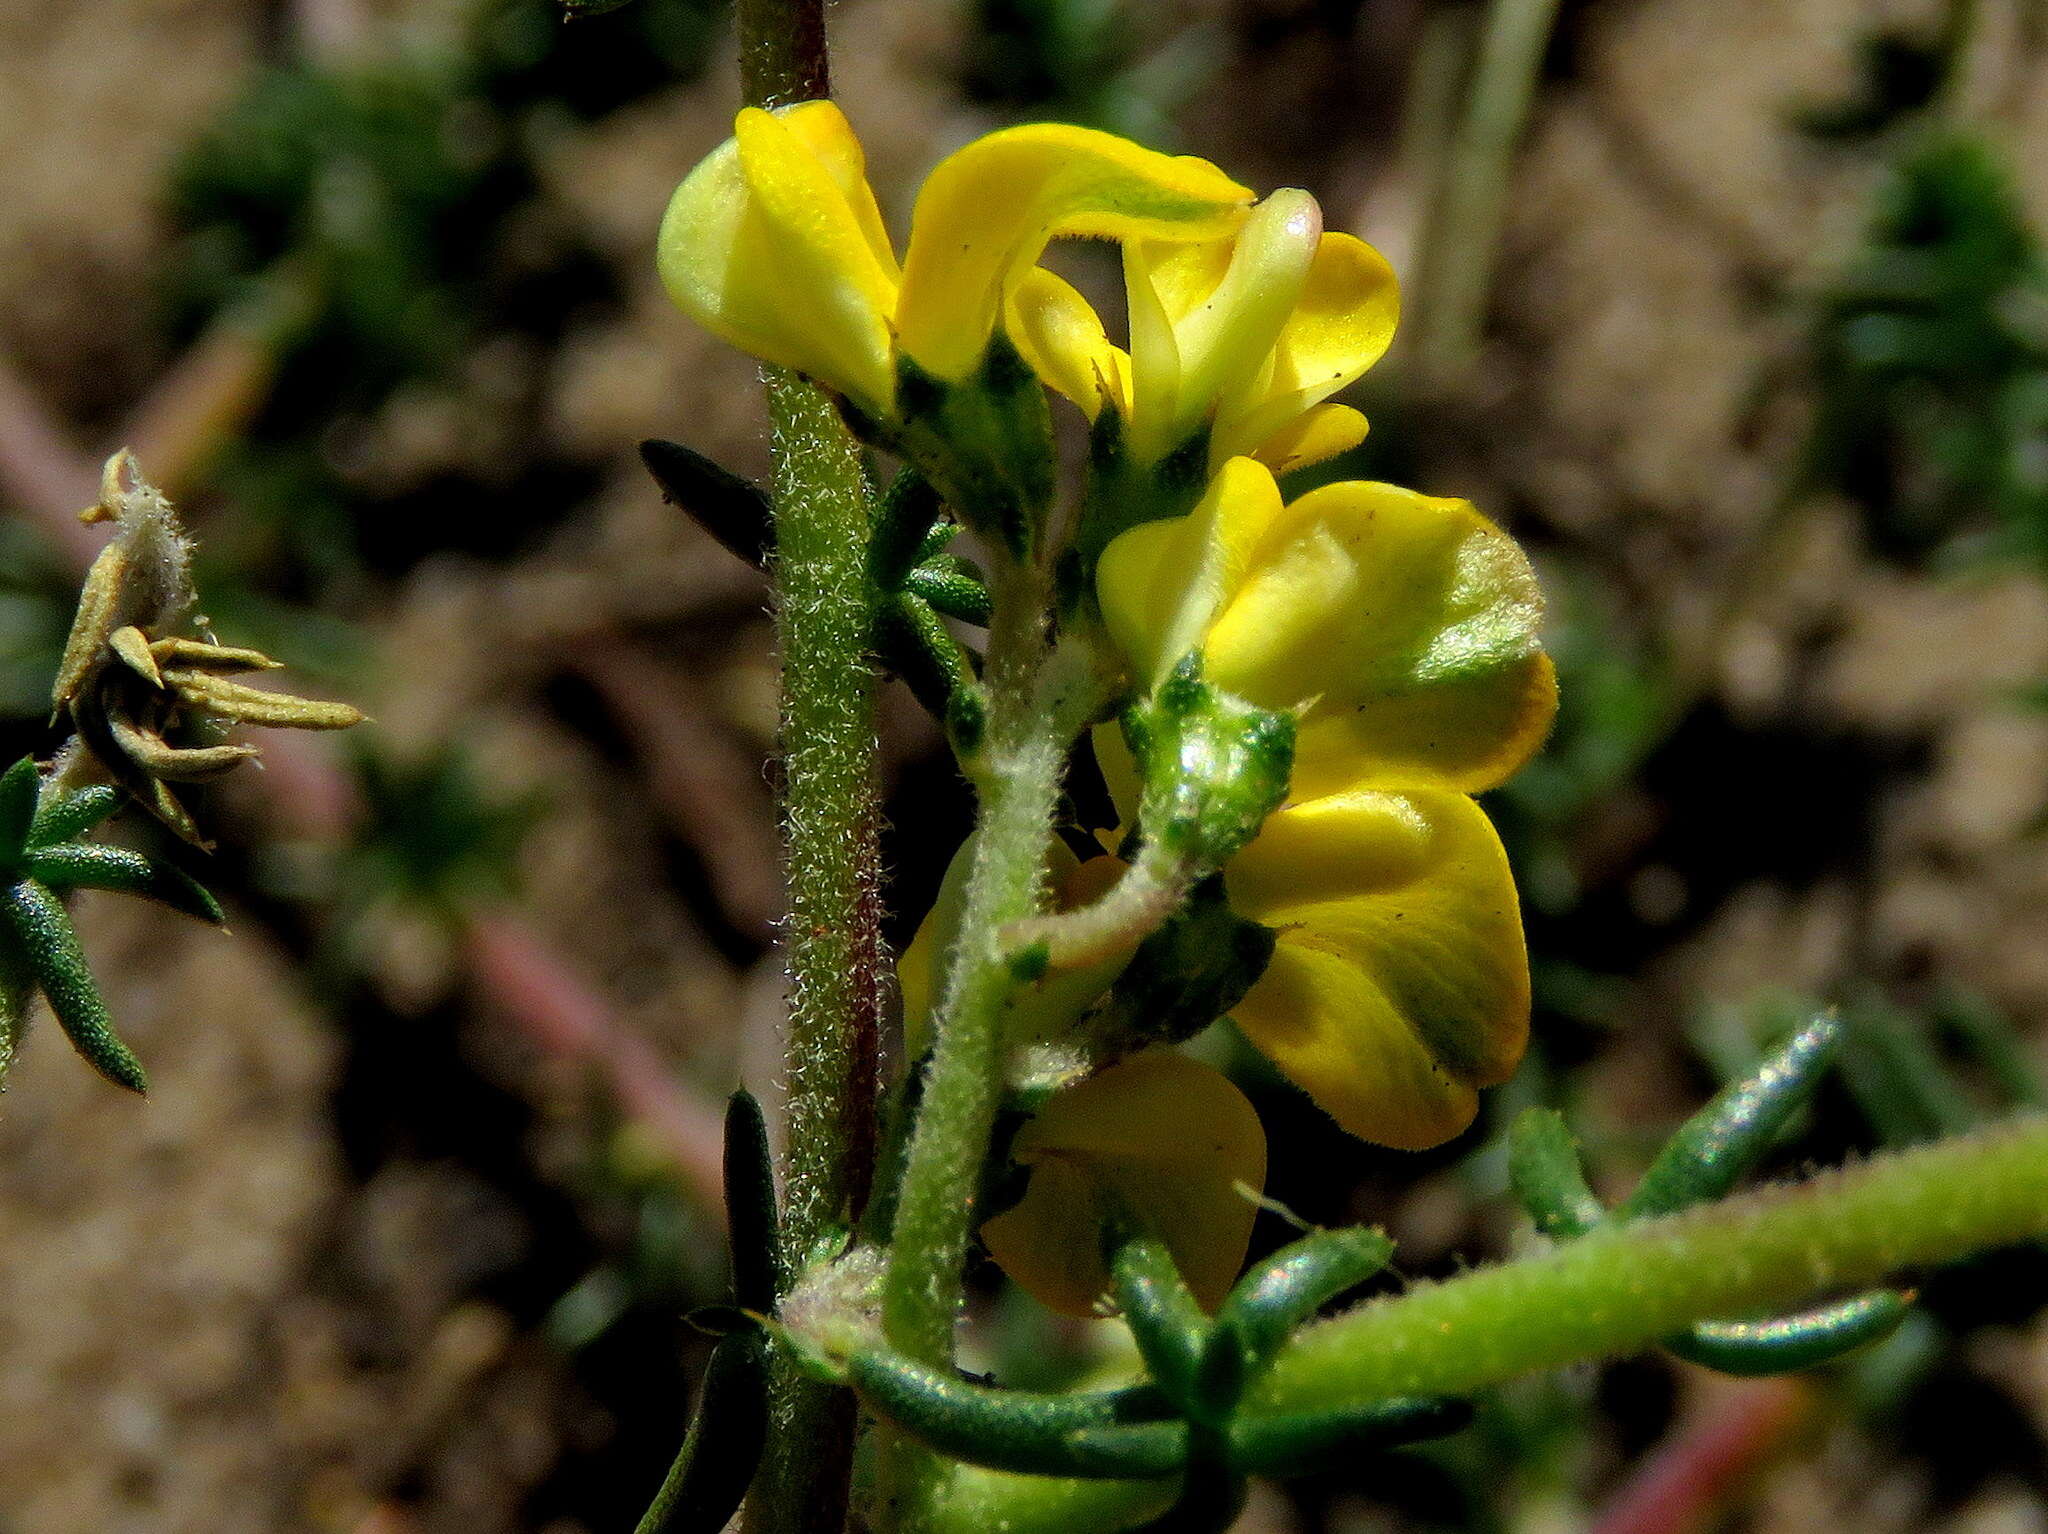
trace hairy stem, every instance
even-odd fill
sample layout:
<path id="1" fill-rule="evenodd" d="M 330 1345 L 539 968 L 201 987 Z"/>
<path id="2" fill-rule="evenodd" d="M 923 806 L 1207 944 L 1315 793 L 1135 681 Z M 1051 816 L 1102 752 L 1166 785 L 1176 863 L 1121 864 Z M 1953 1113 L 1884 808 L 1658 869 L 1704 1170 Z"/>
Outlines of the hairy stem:
<path id="1" fill-rule="evenodd" d="M 1372 1303 L 1300 1333 L 1253 1395 L 1259 1409 L 1313 1409 L 1397 1394 L 1461 1394 L 1535 1371 L 1636 1351 L 1695 1322 L 1796 1307 L 1830 1292 L 1861 1286 L 1908 1266 L 1945 1262 L 1988 1247 L 2048 1235 L 2048 1115 L 2029 1118 L 1672 1217 L 1597 1232 L 1558 1249 Z"/>
<path id="2" fill-rule="evenodd" d="M 874 678 L 868 657 L 870 626 L 865 566 L 871 504 L 858 447 L 822 389 L 772 368 L 765 373 L 775 466 L 776 578 L 782 663 L 790 1002 L 786 1052 L 788 1091 L 783 1248 L 795 1268 L 831 1229 L 851 1222 L 865 1201 L 874 1166 L 880 976 L 878 812 L 874 770 Z M 844 1525 L 856 1422 L 850 1394 L 806 1380 L 780 1360 L 771 1383 L 769 1439 L 746 1517 L 751 1534 L 834 1534 Z M 823 96 L 829 87 L 822 0 L 740 0 L 737 16 L 743 89 L 748 105 L 771 105 Z"/>
<path id="3" fill-rule="evenodd" d="M 1047 848 L 1065 750 L 1100 702 L 1102 685 L 1090 646 L 1071 640 L 1048 652 L 1044 637 L 1048 590 L 1043 571 L 1011 569 L 993 583 L 995 601 L 985 675 L 989 707 L 981 806 L 956 946 L 949 956 L 922 1101 L 904 1171 L 883 1287 L 882 1323 L 893 1344 L 921 1361 L 941 1366 L 951 1363 L 967 1248 L 978 1215 L 974 1195 L 989 1147 L 1002 1092 L 1002 1025 L 1007 1004 L 1019 983 L 1007 929 L 1042 909 Z M 929 1530 L 954 1466 L 906 1439 L 893 1438 L 883 1446 L 877 1514 L 884 1529 Z"/>
<path id="4" fill-rule="evenodd" d="M 1048 655 L 1044 644 L 1045 582 L 1030 573 L 1014 572 L 998 584 L 986 668 L 989 708 L 983 800 L 955 950 L 950 954 L 923 1099 L 900 1194 L 883 1300 L 883 1326 L 895 1346 L 922 1362 L 945 1365 L 952 1358 L 953 1330 L 962 1294 L 961 1270 L 977 1211 L 972 1197 L 1000 1102 L 1002 1013 L 1019 982 L 1011 967 L 1015 952 L 1003 933 L 1041 908 L 1047 848 L 1064 751 L 1097 701 L 1086 648 L 1070 644 Z"/>

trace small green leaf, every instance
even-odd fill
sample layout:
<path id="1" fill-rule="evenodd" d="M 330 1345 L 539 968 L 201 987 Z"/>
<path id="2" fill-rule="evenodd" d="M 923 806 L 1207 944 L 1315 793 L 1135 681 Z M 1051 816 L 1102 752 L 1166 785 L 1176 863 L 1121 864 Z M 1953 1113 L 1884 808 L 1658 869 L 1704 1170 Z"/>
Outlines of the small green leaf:
<path id="1" fill-rule="evenodd" d="M 1152 1378 L 1186 1416 L 1211 1422 L 1227 1412 L 1235 1399 L 1223 1403 L 1217 1412 L 1203 1390 L 1202 1367 L 1210 1335 L 1209 1320 L 1182 1277 L 1166 1244 L 1126 1211 L 1106 1229 L 1105 1251 L 1118 1303 Z"/>
<path id="2" fill-rule="evenodd" d="M 1760 1067 L 1754 1075 L 1723 1090 L 1675 1134 L 1616 1213 L 1623 1220 L 1666 1214 L 1725 1196 L 1768 1149 L 1791 1116 L 1811 1097 L 1835 1054 L 1842 1029 L 1831 1014 L 1817 1018 Z"/>
<path id="3" fill-rule="evenodd" d="M 183 913 L 217 925 L 226 919 L 217 901 L 203 886 L 179 869 L 126 848 L 73 842 L 36 849 L 27 858 L 26 870 L 32 878 L 58 891 L 85 888 L 115 891 L 153 899 Z"/>
<path id="4" fill-rule="evenodd" d="M 111 785 L 95 784 L 68 794 L 50 792 L 43 795 L 28 835 L 28 845 L 42 847 L 69 841 L 107 820 L 120 808 L 122 797 L 120 791 Z"/>
<path id="5" fill-rule="evenodd" d="M 23 757 L 0 775 L 0 857 L 13 858 L 28 844 L 37 807 L 41 773 L 33 757 Z"/>
<path id="6" fill-rule="evenodd" d="M 771 1315 L 776 1305 L 781 1264 L 774 1176 L 765 1120 L 758 1101 L 743 1087 L 729 1097 L 725 1119 L 723 1177 L 728 1216 L 733 1298 L 741 1309 Z"/>
<path id="7" fill-rule="evenodd" d="M 880 498 L 869 543 L 867 563 L 869 578 L 877 592 L 887 594 L 900 590 L 919 559 L 943 508 L 936 491 L 916 469 L 901 469 Z"/>
<path id="8" fill-rule="evenodd" d="M 682 508 L 731 553 L 758 568 L 764 567 L 774 547 L 772 502 L 757 486 L 682 444 L 650 438 L 640 443 L 641 459 L 667 501 Z"/>
<path id="9" fill-rule="evenodd" d="M 711 1353 L 697 1407 L 680 1450 L 650 1508 L 639 1523 L 635 1534 L 718 1534 L 738 1510 L 750 1486 L 765 1442 L 767 1413 L 763 1340 L 758 1333 L 735 1333 L 723 1338 Z"/>
<path id="10" fill-rule="evenodd" d="M 1282 1477 L 1293 1477 L 1352 1467 L 1359 1452 L 1426 1440 L 1462 1430 L 1472 1419 L 1471 1404 L 1457 1399 L 1394 1397 L 1357 1408 L 1240 1418 L 1231 1427 L 1232 1454 L 1237 1466 L 1245 1472 Z"/>
<path id="11" fill-rule="evenodd" d="M 1227 1297 L 1217 1316 L 1219 1343 L 1226 1334 L 1241 1353 L 1248 1376 L 1267 1365 L 1292 1333 L 1331 1300 L 1381 1271 L 1394 1253 L 1394 1242 L 1380 1230 L 1356 1226 L 1316 1231 L 1283 1248 L 1247 1272 Z"/>
<path id="12" fill-rule="evenodd" d="M 1886 1337 L 1904 1321 L 1912 1309 L 1905 1295 L 1882 1289 L 1788 1318 L 1755 1322 L 1706 1322 L 1664 1342 L 1667 1350 L 1684 1359 L 1725 1374 L 1750 1377 L 1798 1371 L 1824 1364 Z"/>
<path id="13" fill-rule="evenodd" d="M 1534 1106 L 1520 1115 L 1511 1129 L 1508 1150 L 1510 1184 L 1518 1201 L 1544 1234 L 1561 1241 L 1583 1235 L 1603 1221 L 1607 1213 L 1586 1182 L 1577 1142 L 1560 1112 Z"/>
<path id="14" fill-rule="evenodd" d="M 1176 1474 L 1186 1460 L 1187 1424 L 1161 1415 L 1169 1407 L 1156 1388 L 1073 1395 L 1003 1390 L 975 1384 L 879 1348 L 852 1357 L 847 1377 L 872 1412 L 934 1448 L 964 1462 L 1017 1473 L 1092 1479 L 1150 1479 Z"/>
<path id="15" fill-rule="evenodd" d="M 34 880 L 22 880 L 0 893 L 0 918 L 22 951 L 57 1020 L 81 1056 L 110 1081 L 139 1094 L 146 1093 L 146 1075 L 138 1060 L 113 1031 L 109 1015 L 67 913 L 55 895 Z"/>
<path id="16" fill-rule="evenodd" d="M 923 706 L 941 721 L 946 721 L 955 696 L 976 681 L 972 660 L 928 603 L 913 595 L 898 593 L 883 600 L 876 613 L 875 650 L 884 665 L 902 679 Z"/>
<path id="17" fill-rule="evenodd" d="M 908 572 L 903 581 L 903 590 L 926 601 L 939 613 L 977 626 L 986 627 L 992 618 L 993 603 L 980 572 L 970 561 L 956 556 L 944 555 L 919 564 Z"/>

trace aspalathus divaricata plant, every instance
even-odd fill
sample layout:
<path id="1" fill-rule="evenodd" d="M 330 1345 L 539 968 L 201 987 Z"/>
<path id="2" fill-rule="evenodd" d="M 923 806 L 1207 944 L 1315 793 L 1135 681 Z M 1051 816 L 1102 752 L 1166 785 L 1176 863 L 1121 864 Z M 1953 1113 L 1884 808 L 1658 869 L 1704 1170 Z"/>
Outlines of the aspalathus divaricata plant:
<path id="1" fill-rule="evenodd" d="M 225 738 L 235 724 L 327 730 L 348 727 L 364 718 L 356 708 L 252 686 L 241 677 L 275 670 L 279 663 L 256 651 L 219 644 L 201 614 L 191 575 L 191 544 L 170 504 L 123 451 L 107 460 L 99 500 L 80 515 L 86 523 L 112 522 L 115 531 L 86 576 L 53 691 L 53 714 L 75 732 L 47 765 L 25 756 L 0 775 L 0 1085 L 4 1083 L 36 995 L 40 994 L 80 1055 L 112 1082 L 141 1094 L 147 1086 L 143 1066 L 116 1032 L 65 905 L 69 894 L 86 888 L 143 895 L 208 922 L 224 919 L 214 897 L 185 871 L 161 857 L 87 837 L 131 801 L 196 850 L 209 847 L 170 785 L 213 780 L 260 756 L 257 747 Z"/>
<path id="2" fill-rule="evenodd" d="M 1516 893 L 1500 841 L 1477 801 L 1540 748 L 1557 701 L 1534 572 L 1516 543 L 1466 502 L 1346 481 L 1287 498 L 1281 478 L 1359 443 L 1367 422 L 1334 397 L 1386 351 L 1399 304 L 1389 265 L 1297 189 L 1258 197 L 1215 166 L 1069 125 L 992 132 L 943 158 L 918 193 L 900 258 L 866 180 L 862 145 L 826 92 L 817 8 L 799 0 L 753 0 L 739 9 L 750 106 L 675 194 L 660 233 L 660 274 L 686 314 L 768 365 L 778 480 L 771 498 L 672 443 L 648 449 L 668 493 L 776 573 L 782 625 L 792 915 L 791 1148 L 781 1218 L 752 1099 L 736 1098 L 728 1153 L 736 1302 L 703 1319 L 723 1334 L 690 1437 L 642 1530 L 716 1530 L 743 1502 L 754 1530 L 867 1527 L 932 1531 L 1228 1528 L 1251 1476 L 1298 1476 L 1461 1426 L 1471 1393 L 1523 1373 L 1655 1345 L 1742 1375 L 1808 1367 L 1884 1335 L 1908 1301 L 1869 1284 L 1909 1266 L 2048 1231 L 2048 1125 L 2036 1119 L 1766 1193 L 1727 1198 L 1826 1071 L 1836 1029 L 1823 1016 L 1678 1132 L 1633 1195 L 1611 1211 L 1593 1197 L 1562 1119 L 1537 1109 L 1513 1130 L 1514 1187 L 1546 1238 L 1518 1260 L 1319 1319 L 1322 1309 L 1384 1268 L 1393 1244 L 1374 1228 L 1318 1230 L 1243 1271 L 1267 1151 L 1258 1112 L 1227 1076 L 1179 1047 L 1224 1016 L 1348 1133 L 1416 1150 L 1456 1136 L 1524 1053 L 1531 996 Z M 877 1134 L 866 1117 L 874 1035 L 871 689 L 879 667 L 903 676 L 940 719 L 979 816 L 899 969 L 905 1049 Z M 1086 1393 L 1040 1394 L 961 1372 L 955 1350 L 966 1265 L 977 1248 L 1054 1311 L 1122 1318 L 1140 1361 L 1129 1380 Z M 1062 236 L 1112 241 L 1121 256 L 1128 345 L 1040 258 Z M 1080 763 L 1106 782 L 1114 823 L 1080 823 L 1063 790 Z M 1054 411 L 1075 407 L 1088 430 L 1077 483 L 1061 483 Z M 863 1456 L 838 1453 L 858 1403 Z M 899 465 L 877 491 L 871 454 Z"/>

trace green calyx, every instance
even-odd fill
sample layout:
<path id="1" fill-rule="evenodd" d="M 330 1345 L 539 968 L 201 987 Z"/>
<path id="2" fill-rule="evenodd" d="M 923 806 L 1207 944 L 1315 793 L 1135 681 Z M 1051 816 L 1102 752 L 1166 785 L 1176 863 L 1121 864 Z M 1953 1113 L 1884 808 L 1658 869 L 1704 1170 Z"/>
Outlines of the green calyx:
<path id="1" fill-rule="evenodd" d="M 967 527 L 981 533 L 1019 564 L 1029 560 L 1053 498 L 1056 455 L 1049 407 L 1036 377 L 1008 339 L 999 333 L 993 337 L 979 367 L 963 381 L 949 382 L 925 371 L 907 356 L 898 360 L 897 416 L 886 424 L 862 418 L 852 421 L 859 434 L 900 454 L 928 480 Z"/>
<path id="2" fill-rule="evenodd" d="M 1126 710 L 1123 728 L 1141 777 L 1140 829 L 1144 838 L 1205 873 L 1219 868 L 1255 836 L 1268 815 L 1284 800 L 1292 767 L 1296 728 L 1292 715 L 1258 708 L 1202 680 L 1199 653 L 1189 654 L 1152 696 Z"/>

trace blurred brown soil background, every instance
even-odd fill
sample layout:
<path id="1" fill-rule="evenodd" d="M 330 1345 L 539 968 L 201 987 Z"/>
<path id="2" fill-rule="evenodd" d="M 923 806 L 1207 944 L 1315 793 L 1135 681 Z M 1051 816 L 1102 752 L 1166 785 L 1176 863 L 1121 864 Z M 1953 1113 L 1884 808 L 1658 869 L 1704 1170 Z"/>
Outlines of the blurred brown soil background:
<path id="1" fill-rule="evenodd" d="M 1850 91 L 1856 37 L 1922 8 L 1835 0 L 1617 0 L 1568 10 L 1515 176 L 1487 343 L 1469 377 L 1416 410 L 1423 490 L 1468 495 L 1544 549 L 1566 549 L 1604 573 L 1613 603 L 1710 706 L 1713 793 L 1674 804 L 1638 783 L 1593 813 L 1574 843 L 1583 874 L 1652 935 L 1582 1097 L 1616 1134 L 1659 1129 L 1699 1096 L 1678 1036 L 1692 1008 L 1769 987 L 1958 980 L 2018 1017 L 2038 1056 L 2048 995 L 2048 861 L 2029 830 L 2048 807 L 2048 716 L 2013 709 L 2006 692 L 2048 674 L 2048 587 L 2024 573 L 1936 578 L 1871 558 L 1851 508 L 1822 502 L 1781 524 L 1772 507 L 1804 423 L 1797 393 L 1772 388 L 1799 344 L 1794 295 L 1858 232 L 1872 187 L 1869 165 L 1816 150 L 1787 123 L 1787 105 Z M 700 1353 L 679 1324 L 661 1350 L 588 1368 L 545 1334 L 550 1307 L 631 1232 L 590 1168 L 646 1156 L 602 1079 L 513 1021 L 470 964 L 477 939 L 392 908 L 356 924 L 366 980 L 337 1011 L 297 976 L 319 934 L 231 884 L 227 935 L 87 895 L 81 925 L 116 1012 L 154 1074 L 147 1105 L 112 1094 L 39 1026 L 0 1105 L 0 1522 L 6 1534 L 609 1532 L 656 1475 Z M 549 137 L 532 237 L 567 228 L 600 255 L 617 290 L 543 345 L 513 331 L 483 337 L 456 374 L 336 426 L 336 451 L 368 502 L 460 472 L 530 522 L 534 459 L 577 465 L 576 496 L 511 551 L 429 555 L 373 589 L 355 613 L 375 656 L 357 697 L 394 751 L 459 740 L 495 795 L 547 794 L 521 852 L 519 921 L 706 1103 L 737 1081 L 774 1086 L 773 672 L 764 584 L 656 495 L 634 456 L 641 437 L 675 436 L 750 474 L 766 468 L 753 370 L 667 306 L 649 252 L 673 183 L 727 131 L 735 78 L 727 66 Z M 153 280 L 167 240 L 161 194 L 173 160 L 290 31 L 345 49 L 455 24 L 435 8 L 308 0 L 295 12 L 231 0 L 6 1 L 0 20 L 0 353 L 78 449 L 104 450 L 174 357 Z M 1257 185 L 1302 184 L 1401 263 L 1415 244 L 1416 192 L 1391 149 L 1416 13 L 1389 0 L 1342 34 L 1322 27 L 1314 0 L 1191 0 L 1174 8 L 1226 38 L 1224 67 L 1179 116 L 1184 144 Z M 892 218 L 936 156 L 996 121 L 958 91 L 963 8 L 938 0 L 841 0 L 834 71 Z M 2040 1488 L 1995 1476 L 1958 1499 L 1823 1416 L 1746 1482 L 1732 1528 L 2013 1534 L 2048 1529 Z M 2048 64 L 2017 47 L 2015 5 L 1984 0 L 1970 108 L 2012 152 L 2037 222 L 2048 227 Z M 1360 1179 L 1410 1251 L 1410 1269 L 1501 1247 L 1512 1223 L 1433 1160 L 1414 1169 L 1360 1152 Z M 902 900 L 925 900 L 966 810 L 920 714 L 893 690 L 885 712 Z M 1978 1338 L 1972 1364 L 2048 1433 L 2048 1329 Z M 205 804 L 251 888 L 298 854 L 247 783 Z M 1812 818 L 1864 828 L 1856 864 L 1782 873 L 1773 829 Z M 1642 1447 L 1625 1428 L 1591 1447 L 1587 1488 L 1613 1487 Z M 1661 1387 L 1660 1422 L 1710 1408 L 1716 1389 L 1687 1371 Z M 1335 1530 L 1419 1527 L 1355 1497 L 1322 1510 Z M 700 1210 L 686 1240 L 710 1298 L 719 1222 Z M 1706 887 L 1659 851 L 1717 843 Z M 201 539 L 234 511 L 200 488 L 189 503 Z M 1298 1515 L 1275 1499 L 1253 1515 L 1279 1529 Z"/>

